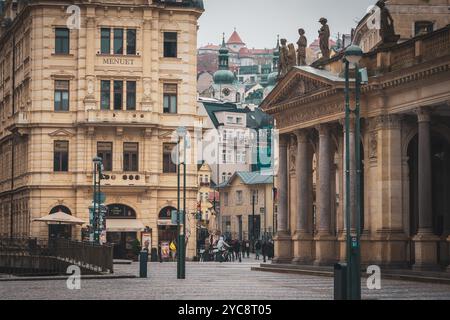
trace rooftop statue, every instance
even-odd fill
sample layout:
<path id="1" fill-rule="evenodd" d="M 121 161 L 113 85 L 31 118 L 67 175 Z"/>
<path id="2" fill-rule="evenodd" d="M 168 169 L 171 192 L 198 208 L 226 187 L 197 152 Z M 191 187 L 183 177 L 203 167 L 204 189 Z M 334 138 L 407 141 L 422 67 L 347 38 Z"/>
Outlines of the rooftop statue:
<path id="1" fill-rule="evenodd" d="M 306 56 L 307 38 L 305 37 L 305 33 L 304 29 L 299 29 L 299 33 L 300 37 L 297 43 L 298 47 L 297 54 L 297 64 L 300 66 L 305 66 L 306 64 Z"/>
<path id="2" fill-rule="evenodd" d="M 289 50 L 287 46 L 287 40 L 285 39 L 281 39 L 280 55 L 279 60 L 279 67 L 278 69 L 279 73 L 279 77 L 283 77 L 288 73 L 289 69 Z"/>
<path id="3" fill-rule="evenodd" d="M 400 36 L 395 34 L 394 21 L 386 5 L 385 0 L 379 0 L 376 4 L 380 9 L 380 35 L 382 39 L 382 43 L 384 44 L 397 43 L 400 37 Z"/>
<path id="4" fill-rule="evenodd" d="M 322 53 L 322 59 L 326 59 L 330 58 L 330 51 L 329 44 L 330 34 L 330 30 L 328 24 L 327 25 L 328 20 L 326 18 L 322 18 L 318 21 L 323 25 L 319 31 L 320 49 Z"/>

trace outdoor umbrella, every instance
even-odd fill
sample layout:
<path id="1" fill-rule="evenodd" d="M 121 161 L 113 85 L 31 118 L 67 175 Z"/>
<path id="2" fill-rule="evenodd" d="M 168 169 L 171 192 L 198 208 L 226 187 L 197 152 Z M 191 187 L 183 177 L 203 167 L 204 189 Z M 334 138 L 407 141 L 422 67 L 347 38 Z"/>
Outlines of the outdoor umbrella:
<path id="1" fill-rule="evenodd" d="M 72 216 L 61 211 L 60 211 L 53 214 L 50 214 L 46 216 L 39 218 L 33 219 L 33 221 L 48 222 L 46 223 L 53 224 L 57 224 L 78 225 L 82 225 L 86 223 L 86 222 L 78 218 Z"/>

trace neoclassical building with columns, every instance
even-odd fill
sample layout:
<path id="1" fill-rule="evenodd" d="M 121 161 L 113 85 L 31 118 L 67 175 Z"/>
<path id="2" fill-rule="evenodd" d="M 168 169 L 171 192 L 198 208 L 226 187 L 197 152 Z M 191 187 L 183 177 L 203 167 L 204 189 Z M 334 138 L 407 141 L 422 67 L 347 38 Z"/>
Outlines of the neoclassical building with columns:
<path id="1" fill-rule="evenodd" d="M 0 20 L 0 236 L 45 238 L 56 235 L 79 240 L 82 236 L 81 227 L 47 225 L 33 220 L 61 210 L 89 223 L 89 210 L 93 197 L 93 157 L 100 156 L 103 160 L 105 178 L 102 182 L 102 191 L 105 195 L 108 208 L 106 223 L 108 242 L 116 244 L 118 256 L 126 256 L 135 239 L 141 240 L 141 232 L 151 230 L 152 248 L 157 248 L 159 242 L 176 240 L 176 229 L 171 220 L 171 211 L 177 208 L 177 169 L 171 160 L 171 152 L 176 142 L 175 131 L 180 125 L 187 127 L 192 135 L 194 126 L 204 118 L 198 115 L 196 87 L 196 56 L 198 20 L 204 10 L 202 0 L 164 1 L 157 0 L 19 1 L 5 0 Z M 192 257 L 195 253 L 195 218 L 198 185 L 197 180 L 197 166 L 194 162 L 187 170 L 187 210 L 190 222 L 187 228 L 190 238 L 187 254 Z M 191 150 L 194 155 L 197 147 L 193 143 Z"/>
<path id="2" fill-rule="evenodd" d="M 361 249 L 363 265 L 376 264 L 384 267 L 428 269 L 446 268 L 450 262 L 450 26 L 419 36 L 392 47 L 373 50 L 363 55 L 360 66 L 368 69 L 369 83 L 362 86 L 361 107 L 362 208 L 361 216 L 362 232 Z M 274 117 L 280 133 L 279 154 L 279 171 L 275 181 L 278 187 L 278 226 L 274 261 L 281 263 L 328 265 L 345 260 L 346 255 L 344 206 L 345 200 L 344 144 L 345 86 L 343 56 L 339 54 L 330 60 L 310 66 L 294 67 L 278 84 L 263 102 L 261 108 Z M 350 175 L 356 175 L 354 143 L 350 147 L 351 159 Z M 350 136 L 354 142 L 355 127 L 350 126 Z M 351 195 L 350 203 L 354 207 L 355 199 Z M 352 217 L 352 229 L 356 225 Z M 353 98 L 350 105 L 356 105 Z M 353 93 L 354 80 L 351 85 Z"/>

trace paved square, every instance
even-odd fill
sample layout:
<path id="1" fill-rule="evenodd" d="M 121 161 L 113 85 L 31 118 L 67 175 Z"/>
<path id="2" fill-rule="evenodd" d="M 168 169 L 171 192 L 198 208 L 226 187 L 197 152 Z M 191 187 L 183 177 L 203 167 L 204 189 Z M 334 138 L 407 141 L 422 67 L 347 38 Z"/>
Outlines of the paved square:
<path id="1" fill-rule="evenodd" d="M 0 282 L 0 299 L 88 299 L 123 299 L 136 300 L 147 299 L 170 300 L 181 300 L 190 299 L 194 300 L 221 299 L 255 300 L 300 299 L 333 299 L 333 278 L 290 274 L 282 274 L 251 271 L 250 267 L 258 265 L 252 261 L 245 260 L 242 264 L 236 263 L 187 263 L 187 280 L 176 280 L 176 263 L 149 263 L 149 279 L 120 279 L 86 280 L 82 281 L 80 290 L 68 290 L 65 281 L 28 281 Z M 382 290 L 376 291 L 363 290 L 363 299 L 450 299 L 450 285 L 445 285 L 400 281 L 382 280 Z M 116 274 L 124 275 L 128 274 L 137 275 L 139 265 L 135 263 L 131 265 L 116 265 Z"/>

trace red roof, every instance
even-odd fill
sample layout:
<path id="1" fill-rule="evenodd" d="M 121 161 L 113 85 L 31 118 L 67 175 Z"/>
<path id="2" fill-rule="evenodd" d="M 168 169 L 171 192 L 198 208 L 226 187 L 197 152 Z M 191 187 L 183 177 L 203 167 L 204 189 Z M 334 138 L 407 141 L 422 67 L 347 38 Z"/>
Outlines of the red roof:
<path id="1" fill-rule="evenodd" d="M 229 39 L 227 43 L 228 44 L 240 44 L 245 45 L 245 44 L 242 40 L 238 33 L 235 30 Z"/>
<path id="2" fill-rule="evenodd" d="M 205 50 L 209 49 L 210 50 L 219 50 L 220 48 L 220 46 L 219 45 L 210 44 L 206 45 L 200 48 L 201 51 L 202 49 Z"/>

